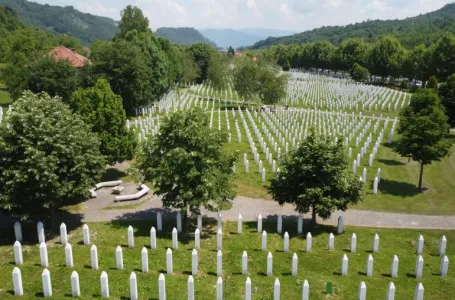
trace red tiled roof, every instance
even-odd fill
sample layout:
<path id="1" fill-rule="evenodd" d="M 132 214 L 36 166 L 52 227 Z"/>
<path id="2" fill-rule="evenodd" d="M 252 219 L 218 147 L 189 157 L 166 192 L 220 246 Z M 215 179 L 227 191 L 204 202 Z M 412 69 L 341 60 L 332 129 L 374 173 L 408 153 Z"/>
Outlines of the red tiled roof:
<path id="1" fill-rule="evenodd" d="M 59 46 L 55 48 L 49 53 L 49 56 L 53 57 L 54 59 L 59 60 L 63 59 L 69 61 L 72 65 L 74 67 L 83 67 L 86 63 L 91 65 L 91 61 L 87 58 L 72 50 L 62 46 Z"/>

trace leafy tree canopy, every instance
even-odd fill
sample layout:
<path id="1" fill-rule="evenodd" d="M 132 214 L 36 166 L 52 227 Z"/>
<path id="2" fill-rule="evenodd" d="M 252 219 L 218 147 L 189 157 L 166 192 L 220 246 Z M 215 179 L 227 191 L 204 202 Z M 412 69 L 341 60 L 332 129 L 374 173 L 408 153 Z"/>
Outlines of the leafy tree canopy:
<path id="1" fill-rule="evenodd" d="M 147 18 L 143 15 L 142 11 L 137 7 L 129 5 L 121 12 L 121 19 L 119 23 L 117 32 L 114 37 L 114 39 L 125 39 L 128 33 L 134 31 L 138 33 L 142 33 L 150 31 L 149 26 L 149 22 Z"/>
<path id="2" fill-rule="evenodd" d="M 21 98 L 13 104 L 12 110 L 8 117 L 9 126 L 0 130 L 0 209 L 9 213 L 21 216 L 25 218 L 51 210 L 52 211 L 73 200 L 81 200 L 88 195 L 88 191 L 100 178 L 105 166 L 103 158 L 99 151 L 99 141 L 97 137 L 83 121 L 79 116 L 72 113 L 67 105 L 62 102 L 60 98 L 52 98 L 46 94 L 34 94 L 26 91 Z"/>
<path id="3" fill-rule="evenodd" d="M 449 153 L 453 140 L 450 136 L 449 131 L 448 117 L 444 114 L 444 109 L 440 102 L 439 97 L 433 89 L 423 89 L 414 94 L 411 99 L 410 105 L 400 112 L 400 122 L 398 126 L 398 132 L 400 136 L 394 148 L 396 152 L 405 157 L 410 157 L 421 164 L 420 174 L 418 187 L 422 189 L 422 183 L 424 166 L 430 164 L 434 161 L 439 161 Z"/>
<path id="4" fill-rule="evenodd" d="M 215 52 L 215 49 L 208 44 L 202 43 L 197 43 L 192 45 L 188 48 L 188 52 L 197 64 L 200 71 L 200 76 L 198 80 L 199 84 L 200 83 L 204 81 L 208 78 L 208 74 L 209 62 L 213 52 Z"/>
<path id="5" fill-rule="evenodd" d="M 226 134 L 209 128 L 206 114 L 202 110 L 192 109 L 188 111 L 178 111 L 168 116 L 163 120 L 158 135 L 149 138 L 142 144 L 142 150 L 138 154 L 135 168 L 141 172 L 144 181 L 151 182 L 156 189 L 155 193 L 163 196 L 163 206 L 183 210 L 184 214 L 188 211 L 192 213 L 198 213 L 201 206 L 211 210 L 223 210 L 231 207 L 231 201 L 236 196 L 230 181 L 233 175 L 232 166 L 235 160 L 235 155 L 223 153 L 223 145 L 227 140 Z"/>
<path id="6" fill-rule="evenodd" d="M 351 71 L 351 77 L 353 80 L 362 82 L 368 80 L 370 75 L 368 69 L 362 66 L 357 63 L 355 63 L 352 68 Z"/>
<path id="7" fill-rule="evenodd" d="M 100 151 L 106 158 L 107 163 L 112 164 L 126 160 L 131 160 L 133 157 L 135 145 L 134 133 L 126 128 L 126 113 L 122 106 L 122 99 L 112 91 L 106 79 L 98 79 L 94 87 L 85 89 L 79 89 L 72 94 L 70 105 L 73 111 L 78 113 L 85 122 L 91 126 L 93 132 L 97 132 L 101 142 Z"/>
<path id="8" fill-rule="evenodd" d="M 304 214 L 312 210 L 312 219 L 316 224 L 316 216 L 326 219 L 336 210 L 346 210 L 349 204 L 355 204 L 362 200 L 362 184 L 356 176 L 348 171 L 348 161 L 346 151 L 340 139 L 336 144 L 331 137 L 319 136 L 312 129 L 307 138 L 303 140 L 298 148 L 281 157 L 281 170 L 277 177 L 271 180 L 269 192 L 280 205 L 287 203 L 294 204 L 298 212 Z"/>
<path id="9" fill-rule="evenodd" d="M 448 78 L 447 82 L 441 84 L 440 88 L 438 89 L 438 93 L 441 100 L 441 102 L 445 108 L 446 114 L 447 114 L 449 119 L 449 123 L 452 128 L 455 127 L 455 74 L 453 74 Z"/>

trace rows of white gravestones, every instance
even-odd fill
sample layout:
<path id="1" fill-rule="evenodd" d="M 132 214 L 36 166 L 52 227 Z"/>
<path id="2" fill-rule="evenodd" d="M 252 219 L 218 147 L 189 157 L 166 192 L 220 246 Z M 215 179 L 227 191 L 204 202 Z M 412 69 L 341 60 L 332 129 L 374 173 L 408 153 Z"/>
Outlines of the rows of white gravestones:
<path id="1" fill-rule="evenodd" d="M 386 118 L 373 118 L 351 114 L 330 113 L 310 110 L 291 110 L 274 113 L 267 111 L 259 112 L 255 111 L 251 112 L 247 110 L 220 110 L 215 114 L 211 111 L 210 123 L 218 124 L 218 130 L 225 129 L 221 126 L 226 118 L 226 129 L 228 133 L 230 143 L 248 143 L 249 151 L 243 153 L 243 165 L 235 167 L 235 171 L 244 170 L 246 174 L 258 170 L 258 174 L 279 172 L 279 156 L 297 146 L 307 135 L 310 127 L 314 127 L 317 132 L 332 136 L 336 140 L 344 137 L 344 143 L 347 149 L 348 155 L 352 160 L 352 172 L 359 174 L 360 179 L 365 182 L 373 182 L 373 192 L 377 192 L 378 187 L 381 177 L 381 169 L 375 169 L 371 170 L 379 148 L 388 136 L 387 142 L 391 143 L 397 120 L 392 121 Z M 252 162 L 256 163 L 254 169 Z M 231 129 L 230 123 L 234 123 Z M 376 185 L 374 183 L 377 176 Z"/>
<path id="2" fill-rule="evenodd" d="M 16 222 L 14 226 L 16 241 L 14 245 L 14 260 L 16 265 L 12 273 L 12 278 L 14 294 L 18 296 L 24 295 L 23 281 L 20 267 L 24 262 L 22 250 L 22 228 L 20 223 Z M 48 269 L 51 263 L 49 259 L 43 224 L 39 221 L 37 229 L 39 243 L 40 264 L 44 269 L 42 273 L 42 279 L 43 293 L 45 297 L 52 297 L 52 285 L 51 274 Z M 194 281 L 193 276 L 199 276 L 199 260 L 198 255 L 201 248 L 201 235 L 204 230 L 202 216 L 197 216 L 197 227 L 194 234 L 194 248 L 190 256 L 188 252 L 179 254 L 189 255 L 191 260 L 191 275 L 188 280 L 188 299 L 194 299 Z M 223 226 L 222 215 L 220 212 L 217 217 L 216 251 L 217 299 L 223 299 L 222 284 L 222 276 L 227 275 L 223 270 Z M 179 235 L 182 231 L 182 214 L 177 211 L 175 220 L 176 224 L 172 231 L 172 249 L 168 248 L 163 259 L 166 263 L 166 275 L 174 274 L 173 255 L 179 248 Z M 259 214 L 256 224 L 257 233 L 261 235 L 260 246 L 261 251 L 267 253 L 264 261 L 267 276 L 274 276 L 274 267 L 272 251 L 277 251 L 267 246 L 267 233 L 263 228 L 263 218 Z M 66 226 L 63 222 L 60 227 L 60 242 L 64 246 L 65 266 L 72 269 L 75 265 L 72 248 Z M 417 239 L 415 251 L 416 259 L 414 276 L 417 280 L 422 278 L 425 264 L 423 256 L 425 243 L 424 238 L 421 234 Z M 87 248 L 90 244 L 90 265 L 92 270 L 99 270 L 99 255 L 96 245 L 90 243 L 90 231 L 88 225 L 83 225 L 83 243 Z M 367 277 L 373 277 L 374 263 L 374 255 L 380 252 L 380 236 L 376 233 L 372 240 L 371 254 L 368 255 L 365 266 L 365 273 Z M 441 236 L 437 253 L 441 257 L 439 269 L 439 276 L 444 277 L 448 275 L 449 260 L 446 255 L 447 241 L 446 236 Z M 156 219 L 156 227 L 150 227 L 150 251 L 155 251 L 159 247 L 156 233 L 163 230 L 162 217 L 158 211 Z M 283 236 L 282 253 L 291 253 L 288 231 L 283 233 L 283 216 L 277 216 L 276 223 L 276 233 Z M 81 289 L 78 272 L 74 270 L 70 277 L 72 297 L 81 297 Z M 109 299 L 109 286 L 108 275 L 104 270 L 100 277 L 101 296 Z M 147 247 L 143 247 L 140 256 L 142 273 L 149 273 L 149 256 Z M 301 266 L 297 253 L 293 253 L 289 268 L 291 276 L 298 277 L 298 270 Z M 138 299 L 137 276 L 133 271 L 129 279 L 131 299 Z M 340 276 L 349 276 L 349 260 L 348 255 L 344 253 L 339 266 Z M 390 278 L 397 278 L 399 270 L 399 257 L 395 255 L 391 258 L 390 271 Z M 117 246 L 115 253 L 116 269 L 124 271 L 123 252 L 122 247 Z M 241 274 L 245 276 L 249 275 L 248 268 L 248 253 L 244 250 L 238 260 L 241 261 Z M 129 226 L 127 230 L 127 248 L 135 248 L 134 228 Z M 166 299 L 164 274 L 159 275 L 159 299 Z M 353 233 L 350 240 L 349 253 L 357 253 L 357 235 Z M 312 252 L 313 246 L 313 237 L 309 231 L 306 236 L 306 253 Z M 335 235 L 331 232 L 328 236 L 327 245 L 327 250 L 335 250 Z M 302 299 L 309 299 L 309 282 L 305 280 L 302 286 Z M 366 284 L 362 281 L 359 286 L 358 299 L 366 299 Z M 280 299 L 280 283 L 278 277 L 275 281 L 273 295 L 274 299 Z M 387 299 L 395 299 L 395 287 L 393 283 L 389 283 L 387 290 Z M 246 277 L 245 299 L 251 299 L 251 279 Z M 416 288 L 414 299 L 423 299 L 423 286 L 420 282 Z M 237 234 L 242 234 L 244 225 L 240 214 L 237 219 Z M 303 234 L 303 218 L 299 216 L 297 222 L 297 234 Z M 344 228 L 342 216 L 338 221 L 337 233 L 342 235 Z M 335 262 L 333 268 L 337 268 Z"/>
<path id="3" fill-rule="evenodd" d="M 300 106 L 319 109 L 359 111 L 396 111 L 408 104 L 410 97 L 407 93 L 384 87 L 366 85 L 353 82 L 349 80 L 297 72 L 291 72 L 292 76 L 287 88 L 287 97 L 281 102 L 293 106 Z"/>
<path id="4" fill-rule="evenodd" d="M 392 120 L 388 118 L 366 116 L 360 114 L 299 109 L 283 110 L 273 113 L 267 110 L 262 112 L 246 110 L 221 108 L 222 100 L 207 101 L 192 94 L 185 93 L 179 97 L 175 95 L 168 96 L 159 104 L 158 110 L 165 113 L 197 106 L 206 109 L 210 118 L 209 127 L 228 131 L 228 143 L 248 143 L 248 147 L 251 151 L 243 153 L 243 166 L 239 167 L 247 173 L 257 169 L 264 182 L 270 173 L 276 173 L 279 169 L 279 158 L 282 153 L 286 153 L 292 148 L 298 146 L 299 142 L 307 136 L 310 127 L 314 127 L 318 133 L 331 136 L 336 140 L 344 137 L 344 143 L 347 148 L 348 155 L 352 160 L 352 172 L 359 174 L 360 179 L 365 182 L 370 181 L 373 185 L 373 192 L 377 193 L 381 177 L 381 169 L 369 170 L 372 166 L 382 142 L 387 139 L 388 143 L 392 142 L 397 119 Z M 137 130 L 139 140 L 145 139 L 149 132 L 153 135 L 159 130 L 159 114 L 156 118 L 149 116 L 143 118 L 135 119 L 133 125 Z M 254 169 L 251 164 L 252 160 L 257 165 Z M 239 170 L 238 166 L 233 166 L 235 170 Z M 129 122 L 126 126 L 131 126 Z"/>

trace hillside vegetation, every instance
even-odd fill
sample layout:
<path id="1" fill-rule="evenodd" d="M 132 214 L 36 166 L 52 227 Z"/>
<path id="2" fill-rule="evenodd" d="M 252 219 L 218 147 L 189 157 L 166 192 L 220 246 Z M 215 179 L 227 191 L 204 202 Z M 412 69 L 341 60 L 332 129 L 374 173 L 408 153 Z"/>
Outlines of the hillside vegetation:
<path id="1" fill-rule="evenodd" d="M 257 49 L 273 45 L 282 44 L 286 45 L 291 44 L 299 44 L 323 40 L 327 40 L 334 44 L 339 44 L 345 39 L 358 37 L 363 39 L 368 42 L 374 42 L 384 35 L 389 35 L 395 37 L 400 41 L 402 45 L 408 48 L 421 44 L 429 45 L 441 37 L 446 32 L 455 33 L 455 4 L 449 4 L 436 11 L 402 20 L 375 20 L 343 26 L 331 26 L 323 27 L 288 36 L 280 37 L 270 37 L 251 46 L 250 49 Z"/>
<path id="2" fill-rule="evenodd" d="M 102 40 L 111 40 L 117 29 L 116 21 L 109 18 L 92 15 L 87 13 L 83 13 L 75 9 L 71 6 L 63 7 L 57 6 L 43 5 L 36 3 L 23 0 L 0 0 L 0 6 L 4 6 L 14 9 L 22 22 L 27 25 L 41 29 L 50 31 L 57 34 L 71 36 L 76 38 L 83 44 L 88 45 L 97 39 Z"/>
<path id="3" fill-rule="evenodd" d="M 161 27 L 156 32 L 157 35 L 166 38 L 170 41 L 177 44 L 182 45 L 190 45 L 195 43 L 199 43 L 201 42 L 209 44 L 216 47 L 215 43 L 207 38 L 203 35 L 197 30 L 193 28 L 189 27 L 181 27 L 175 28 L 165 27 Z"/>

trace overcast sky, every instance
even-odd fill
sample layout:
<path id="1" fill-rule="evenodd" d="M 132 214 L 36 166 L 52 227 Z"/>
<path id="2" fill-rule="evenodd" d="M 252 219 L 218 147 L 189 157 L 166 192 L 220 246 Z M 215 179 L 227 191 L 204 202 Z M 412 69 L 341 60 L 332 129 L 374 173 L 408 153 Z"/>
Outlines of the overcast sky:
<path id="1" fill-rule="evenodd" d="M 119 20 L 121 11 L 126 5 L 131 4 L 141 8 L 150 21 L 151 26 L 154 31 L 159 27 L 175 27 L 216 28 L 264 28 L 288 30 L 299 32 L 323 26 L 336 25 L 344 25 L 364 21 L 368 19 L 401 19 L 436 10 L 455 0 L 34 0 L 35 2 L 61 6 L 72 5 L 77 9 L 83 12 L 110 17 Z"/>

